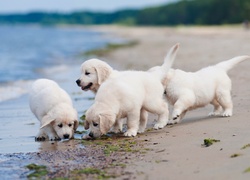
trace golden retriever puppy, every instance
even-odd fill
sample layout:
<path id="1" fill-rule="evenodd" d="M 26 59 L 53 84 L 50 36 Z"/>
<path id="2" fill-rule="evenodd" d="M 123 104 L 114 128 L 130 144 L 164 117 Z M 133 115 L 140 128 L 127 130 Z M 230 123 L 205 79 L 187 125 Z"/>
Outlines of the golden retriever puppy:
<path id="1" fill-rule="evenodd" d="M 147 121 L 145 118 L 145 122 L 141 123 L 142 110 L 144 110 L 158 115 L 158 120 L 154 127 L 156 129 L 162 128 L 168 123 L 168 107 L 167 102 L 163 99 L 164 89 L 162 82 L 173 62 L 179 45 L 175 45 L 170 51 L 164 61 L 164 64 L 156 71 L 149 72 L 139 71 L 123 71 L 118 73 L 115 77 L 106 79 L 99 88 L 95 98 L 95 103 L 86 111 L 85 129 L 90 129 L 89 137 L 99 137 L 102 135 L 107 133 L 111 128 L 117 124 L 120 124 L 121 118 L 127 118 L 127 131 L 123 134 L 126 136 L 136 136 L 139 131 L 144 131 Z"/>
<path id="2" fill-rule="evenodd" d="M 233 112 L 233 105 L 231 95 L 231 81 L 227 73 L 229 70 L 239 63 L 249 58 L 249 56 L 239 56 L 229 60 L 221 62 L 215 65 L 204 68 L 196 72 L 185 72 L 181 70 L 177 70 L 171 69 L 167 75 L 164 84 L 165 84 L 166 96 L 168 100 L 173 106 L 172 120 L 168 122 L 171 124 L 178 123 L 184 116 L 187 111 L 197 108 L 205 106 L 211 103 L 214 107 L 214 110 L 208 115 L 213 116 L 223 116 L 225 117 L 232 116 Z"/>
<path id="3" fill-rule="evenodd" d="M 119 72 L 115 70 L 109 65 L 105 62 L 101 60 L 97 59 L 90 59 L 81 64 L 81 76 L 76 82 L 79 87 L 81 87 L 82 90 L 86 91 L 90 90 L 95 93 L 96 93 L 102 83 L 109 78 L 114 77 L 119 73 Z"/>
<path id="4" fill-rule="evenodd" d="M 103 83 L 107 80 L 118 76 L 122 73 L 124 73 L 123 71 L 119 71 L 115 70 L 105 62 L 98 59 L 92 59 L 85 61 L 81 66 L 81 77 L 77 80 L 76 81 L 77 85 L 81 87 L 81 89 L 85 91 L 90 90 L 95 93 L 97 92 L 101 85 Z M 168 70 L 171 67 L 177 53 L 179 46 L 179 44 L 175 44 L 170 50 L 165 58 L 164 63 L 162 66 L 162 69 L 159 65 L 159 69 L 152 71 L 152 74 L 158 75 L 160 79 Z M 142 108 L 140 112 L 140 123 L 138 133 L 143 133 L 145 129 L 147 121 L 148 115 L 147 111 L 146 110 Z M 122 120 L 117 121 L 114 126 L 113 125 L 112 131 L 116 133 L 118 132 L 122 132 L 123 123 L 124 119 L 120 119 Z"/>
<path id="5" fill-rule="evenodd" d="M 59 87 L 57 83 L 51 80 L 45 79 L 38 79 L 32 84 L 29 101 L 30 108 L 33 113 L 40 122 L 40 130 L 36 138 L 37 141 L 42 141 L 47 139 L 52 141 L 53 140 L 68 139 L 73 138 L 74 132 L 78 128 L 78 123 L 77 112 L 73 107 L 71 99 L 65 91 Z"/>

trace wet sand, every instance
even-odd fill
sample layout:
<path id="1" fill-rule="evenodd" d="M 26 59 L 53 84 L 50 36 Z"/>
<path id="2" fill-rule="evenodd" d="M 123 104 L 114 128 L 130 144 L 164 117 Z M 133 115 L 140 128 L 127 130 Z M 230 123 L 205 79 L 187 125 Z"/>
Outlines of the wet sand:
<path id="1" fill-rule="evenodd" d="M 242 149 L 242 147 L 250 143 L 250 123 L 249 119 L 250 111 L 250 60 L 246 60 L 230 71 L 229 74 L 232 80 L 232 94 L 234 106 L 234 112 L 233 116 L 228 118 L 212 117 L 207 116 L 210 111 L 212 111 L 212 105 L 207 107 L 188 112 L 181 124 L 166 127 L 158 131 L 152 131 L 139 135 L 139 139 L 145 139 L 144 147 L 151 149 L 139 160 L 137 159 L 127 166 L 126 170 L 135 174 L 137 179 L 249 179 L 250 173 L 243 172 L 250 167 L 250 148 Z M 189 27 L 167 28 L 137 28 L 103 27 L 103 31 L 110 31 L 120 35 L 140 42 L 138 46 L 132 48 L 122 49 L 114 52 L 107 57 L 111 62 L 118 62 L 122 65 L 123 69 L 132 68 L 141 70 L 145 70 L 153 66 L 161 64 L 164 56 L 170 47 L 176 43 L 180 43 L 180 48 L 175 62 L 172 68 L 188 71 L 195 71 L 207 66 L 232 58 L 239 55 L 250 55 L 250 49 L 249 43 L 250 37 L 250 32 L 239 26 L 237 27 Z M 203 141 L 208 138 L 221 140 L 209 147 L 202 147 Z M 148 128 L 152 127 L 154 116 L 152 116 L 149 121 Z M 233 159 L 232 155 L 236 155 Z"/>
<path id="2" fill-rule="evenodd" d="M 20 153 L 0 154 L 0 173 L 4 179 L 25 179 L 30 172 L 25 166 L 31 163 L 47 166 L 49 173 L 45 176 L 50 178 L 59 177 L 74 177 L 91 179 L 98 178 L 98 174 L 89 175 L 74 172 L 75 169 L 83 169 L 87 167 L 97 168 L 106 172 L 105 176 L 114 177 L 118 179 L 216 179 L 249 179 L 250 173 L 243 173 L 250 165 L 250 148 L 240 149 L 250 143 L 249 119 L 250 111 L 250 89 L 249 85 L 250 77 L 250 59 L 233 68 L 229 73 L 233 83 L 232 93 L 234 106 L 234 116 L 227 118 L 208 118 L 207 114 L 212 110 L 211 106 L 188 112 L 181 124 L 166 127 L 161 130 L 152 130 L 155 116 L 151 114 L 147 127 L 148 131 L 134 138 L 113 137 L 106 139 L 86 143 L 76 139 L 65 142 L 52 142 L 38 143 L 37 149 L 29 150 L 28 142 L 24 145 L 27 150 L 19 151 L 31 153 Z M 135 46 L 116 50 L 100 58 L 105 60 L 119 70 L 131 69 L 144 70 L 156 65 L 160 65 L 169 48 L 176 43 L 180 43 L 180 49 L 173 67 L 187 71 L 195 71 L 199 69 L 239 55 L 245 55 L 250 54 L 250 32 L 240 27 L 182 27 L 172 28 L 99 26 L 90 28 L 140 42 Z M 74 83 L 78 73 L 77 67 L 66 76 L 59 76 L 58 79 L 66 90 L 70 91 L 72 97 L 76 99 L 85 96 L 85 92 L 81 94 Z M 19 119 L 20 113 L 25 115 L 19 120 L 28 120 L 25 126 L 32 130 L 23 138 L 33 143 L 37 124 L 29 124 L 35 121 L 26 106 L 23 110 L 17 106 L 20 111 L 13 113 L 13 118 Z M 206 138 L 211 138 L 221 140 L 208 148 L 201 145 Z M 80 114 L 85 111 L 83 101 L 73 101 Z M 234 158 L 230 158 L 234 154 L 239 154 Z"/>

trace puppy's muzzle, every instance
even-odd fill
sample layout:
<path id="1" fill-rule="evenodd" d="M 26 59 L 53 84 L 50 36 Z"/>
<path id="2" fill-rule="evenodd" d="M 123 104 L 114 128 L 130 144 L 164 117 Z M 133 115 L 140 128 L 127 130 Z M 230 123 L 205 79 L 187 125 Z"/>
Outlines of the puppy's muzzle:
<path id="1" fill-rule="evenodd" d="M 94 136 L 95 135 L 91 132 L 90 131 L 89 135 L 92 139 Z"/>
<path id="2" fill-rule="evenodd" d="M 69 139 L 70 134 L 69 136 L 69 134 L 65 134 L 63 135 L 64 139 Z"/>
<path id="3" fill-rule="evenodd" d="M 81 83 L 81 81 L 82 80 L 78 79 L 77 78 L 76 83 L 79 87 Z"/>

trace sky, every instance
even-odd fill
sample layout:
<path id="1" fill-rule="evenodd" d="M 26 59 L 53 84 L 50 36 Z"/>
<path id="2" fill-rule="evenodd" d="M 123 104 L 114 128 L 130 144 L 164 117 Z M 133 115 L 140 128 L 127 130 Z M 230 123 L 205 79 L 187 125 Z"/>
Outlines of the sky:
<path id="1" fill-rule="evenodd" d="M 0 14 L 17 13 L 24 13 L 37 11 L 56 12 L 70 12 L 82 10 L 101 11 L 111 12 L 114 11 L 129 8 L 142 8 L 151 6 L 155 6 L 169 3 L 170 2 L 177 1 L 175 0 L 0 0 Z"/>

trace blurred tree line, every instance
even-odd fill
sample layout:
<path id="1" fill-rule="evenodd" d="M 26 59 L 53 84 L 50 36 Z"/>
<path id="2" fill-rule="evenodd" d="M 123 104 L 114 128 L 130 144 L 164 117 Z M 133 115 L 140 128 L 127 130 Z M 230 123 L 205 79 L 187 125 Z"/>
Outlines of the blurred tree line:
<path id="1" fill-rule="evenodd" d="M 68 14 L 56 13 L 35 12 L 26 14 L 18 14 L 0 15 L 0 23 L 36 23 L 48 25 L 59 24 L 83 24 L 87 25 L 96 24 L 114 24 L 137 25 L 177 25 L 181 24 L 186 25 L 207 25 L 230 24 L 240 23 L 248 19 L 250 20 L 250 0 L 184 0 L 156 7 L 151 7 L 138 10 L 122 10 L 110 13 L 98 12 L 76 12 Z"/>

